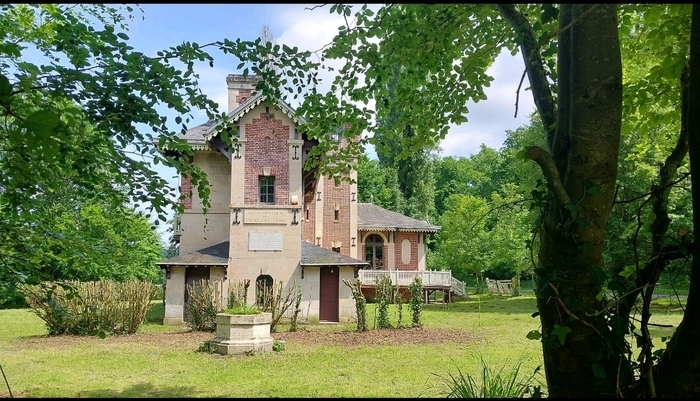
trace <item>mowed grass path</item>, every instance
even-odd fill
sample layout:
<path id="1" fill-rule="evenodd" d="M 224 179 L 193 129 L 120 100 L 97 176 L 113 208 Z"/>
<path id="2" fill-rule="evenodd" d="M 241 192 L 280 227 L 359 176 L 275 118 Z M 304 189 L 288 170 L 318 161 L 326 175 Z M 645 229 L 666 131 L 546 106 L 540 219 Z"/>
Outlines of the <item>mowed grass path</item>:
<path id="1" fill-rule="evenodd" d="M 437 330 L 442 328 L 464 330 L 469 341 L 453 341 L 436 344 L 372 345 L 346 346 L 287 342 L 285 351 L 260 355 L 228 357 L 197 351 L 200 342 L 214 338 L 213 333 L 193 333 L 184 328 L 161 326 L 162 305 L 155 302 L 147 321 L 136 335 L 109 337 L 103 340 L 95 337 L 47 336 L 43 322 L 29 310 L 0 310 L 0 361 L 15 397 L 444 397 L 447 388 L 441 377 L 456 372 L 457 366 L 464 373 L 479 374 L 475 356 L 479 353 L 491 364 L 505 364 L 524 358 L 523 373 L 530 374 L 542 361 L 540 342 L 526 339 L 528 331 L 539 329 L 539 319 L 530 317 L 536 309 L 533 297 L 472 296 L 472 300 L 445 305 L 425 305 L 422 317 L 425 329 Z M 303 327 L 322 336 L 324 331 L 354 330 L 354 325 L 312 325 Z M 677 324 L 681 316 L 666 309 L 658 314 L 665 324 Z M 368 320 L 374 320 L 375 305 L 368 304 Z M 0 397 L 7 396 L 6 384 L 0 380 Z M 404 324 L 410 319 L 408 311 L 404 309 Z M 670 335 L 670 328 L 656 335 Z"/>

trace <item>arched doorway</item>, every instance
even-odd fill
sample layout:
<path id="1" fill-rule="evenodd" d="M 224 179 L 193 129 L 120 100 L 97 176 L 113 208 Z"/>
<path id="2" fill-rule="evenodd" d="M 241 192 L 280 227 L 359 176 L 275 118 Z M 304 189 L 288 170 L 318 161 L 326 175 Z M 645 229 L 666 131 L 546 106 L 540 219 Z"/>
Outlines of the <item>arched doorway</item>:
<path id="1" fill-rule="evenodd" d="M 271 299 L 272 295 L 273 287 L 273 278 L 269 275 L 259 275 L 256 280 L 256 305 L 261 308 L 264 309 L 269 306 L 267 300 Z"/>
<path id="2" fill-rule="evenodd" d="M 384 265 L 383 264 L 383 250 L 384 244 L 383 239 L 380 235 L 376 234 L 370 234 L 365 240 L 365 258 L 364 260 L 370 263 L 370 269 L 382 269 Z"/>

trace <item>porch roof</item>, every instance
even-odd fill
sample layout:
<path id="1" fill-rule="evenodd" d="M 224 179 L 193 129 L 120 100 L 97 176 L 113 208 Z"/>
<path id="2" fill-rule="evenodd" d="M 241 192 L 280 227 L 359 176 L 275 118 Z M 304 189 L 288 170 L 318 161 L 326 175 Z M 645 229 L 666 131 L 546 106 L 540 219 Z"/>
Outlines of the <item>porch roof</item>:
<path id="1" fill-rule="evenodd" d="M 225 241 L 187 254 L 174 257 L 157 263 L 157 265 L 161 267 L 177 265 L 180 266 L 196 265 L 213 266 L 228 266 L 229 250 L 229 241 Z"/>
<path id="2" fill-rule="evenodd" d="M 369 265 L 369 263 L 332 251 L 317 245 L 302 241 L 302 249 L 301 266 L 324 266 L 328 265 L 341 266 L 362 266 Z"/>
<path id="3" fill-rule="evenodd" d="M 366 231 L 377 230 L 419 232 L 437 232 L 441 230 L 441 227 L 391 211 L 370 203 L 358 203 L 358 223 L 357 221 L 358 230 Z"/>

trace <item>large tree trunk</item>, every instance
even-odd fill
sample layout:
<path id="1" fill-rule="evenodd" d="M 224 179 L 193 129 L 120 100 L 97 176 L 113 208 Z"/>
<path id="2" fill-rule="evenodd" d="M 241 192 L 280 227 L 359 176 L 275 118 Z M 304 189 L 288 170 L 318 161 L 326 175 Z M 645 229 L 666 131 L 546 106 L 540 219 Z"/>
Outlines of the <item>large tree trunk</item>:
<path id="1" fill-rule="evenodd" d="M 548 152 L 534 148 L 528 153 L 543 169 L 550 188 L 550 198 L 545 214 L 539 250 L 537 303 L 542 325 L 542 340 L 545 370 L 549 395 L 553 397 L 617 396 L 616 385 L 618 379 L 619 353 L 604 340 L 608 329 L 600 311 L 602 307 L 599 297 L 603 283 L 602 256 L 605 235 L 616 183 L 622 112 L 622 70 L 617 25 L 617 7 L 613 5 L 587 5 L 562 5 L 561 28 L 570 29 L 561 33 L 559 69 L 567 75 L 559 74 L 559 101 L 566 106 L 558 110 L 557 120 L 569 123 L 558 126 Z"/>
<path id="2" fill-rule="evenodd" d="M 698 232 L 700 232 L 700 176 L 697 172 L 700 167 L 700 32 L 700 6 L 693 4 L 692 9 L 689 73 L 689 104 L 688 117 L 689 155 L 691 171 L 693 218 L 693 231 L 695 235 L 695 244 L 692 251 L 691 280 L 685 313 L 681 322 L 668 345 L 657 367 L 657 393 L 664 397 L 700 397 L 700 347 L 698 343 L 700 336 L 700 250 L 697 244 Z"/>

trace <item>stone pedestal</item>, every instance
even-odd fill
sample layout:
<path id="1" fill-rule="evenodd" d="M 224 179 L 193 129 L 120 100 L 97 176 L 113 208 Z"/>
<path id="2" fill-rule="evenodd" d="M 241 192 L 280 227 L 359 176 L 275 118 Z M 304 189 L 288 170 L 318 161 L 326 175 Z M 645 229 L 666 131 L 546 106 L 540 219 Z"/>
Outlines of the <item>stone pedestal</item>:
<path id="1" fill-rule="evenodd" d="M 272 313 L 263 313 L 248 315 L 237 315 L 222 313 L 216 315 L 216 337 L 211 341 L 210 346 L 213 351 L 223 355 L 230 355 L 252 353 L 262 353 L 271 351 L 274 341 L 270 334 L 270 329 L 272 318 Z"/>

